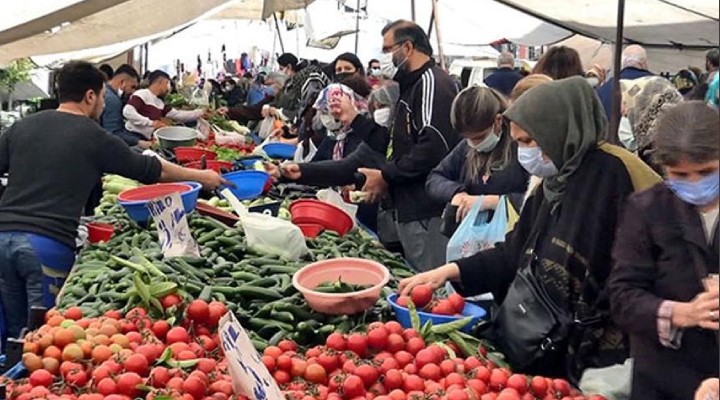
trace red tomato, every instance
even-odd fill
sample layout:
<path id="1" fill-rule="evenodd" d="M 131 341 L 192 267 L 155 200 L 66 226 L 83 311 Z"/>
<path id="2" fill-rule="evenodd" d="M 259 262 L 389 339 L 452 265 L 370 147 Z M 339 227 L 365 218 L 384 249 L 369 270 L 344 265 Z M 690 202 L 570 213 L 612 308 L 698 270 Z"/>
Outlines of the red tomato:
<path id="1" fill-rule="evenodd" d="M 186 329 L 182 327 L 174 327 L 167 332 L 166 339 L 166 343 L 169 344 L 181 342 L 184 343 L 189 343 L 190 338 Z"/>
<path id="2" fill-rule="evenodd" d="M 291 368 L 290 372 L 292 376 L 296 378 L 298 377 L 302 377 L 305 373 L 305 371 L 308 365 L 307 361 L 297 358 L 292 358 L 291 363 Z"/>
<path id="3" fill-rule="evenodd" d="M 209 306 L 204 300 L 198 299 L 191 302 L 187 309 L 186 313 L 189 319 L 195 322 L 201 323 L 205 323 L 208 321 L 210 314 Z"/>
<path id="4" fill-rule="evenodd" d="M 424 391 L 424 382 L 422 378 L 416 375 L 408 375 L 405 379 L 403 383 L 403 389 L 405 392 L 420 391 Z"/>
<path id="5" fill-rule="evenodd" d="M 201 380 L 194 377 L 190 377 L 184 381 L 182 385 L 182 391 L 187 394 L 191 395 L 195 400 L 201 400 L 205 395 L 207 389 L 205 383 Z"/>
<path id="6" fill-rule="evenodd" d="M 367 334 L 367 344 L 372 348 L 380 351 L 385 349 L 388 344 L 388 332 L 385 328 L 381 323 L 380 325 L 371 330 Z"/>
<path id="7" fill-rule="evenodd" d="M 385 386 L 388 390 L 392 390 L 401 388 L 403 384 L 403 373 L 396 369 L 387 371 L 385 374 L 384 381 Z"/>
<path id="8" fill-rule="evenodd" d="M 390 370 L 399 369 L 400 365 L 398 361 L 394 358 L 387 358 L 383 360 L 380 368 L 383 373 L 385 373 Z"/>
<path id="9" fill-rule="evenodd" d="M 364 396 L 365 392 L 365 388 L 363 380 L 359 377 L 354 375 L 349 375 L 344 381 L 342 385 L 343 392 L 346 398 L 352 399 L 359 396 Z"/>
<path id="10" fill-rule="evenodd" d="M 419 371 L 419 376 L 425 379 L 429 380 L 438 381 L 442 376 L 442 372 L 439 366 L 435 364 L 430 363 L 423 366 Z"/>
<path id="11" fill-rule="evenodd" d="M 347 340 L 347 349 L 353 352 L 362 358 L 367 352 L 367 342 L 366 337 L 358 333 L 354 333 L 349 336 Z"/>
<path id="12" fill-rule="evenodd" d="M 209 316 L 207 322 L 208 325 L 213 328 L 217 327 L 220 319 L 227 313 L 227 307 L 222 303 L 217 301 L 213 301 L 208 305 L 209 309 Z"/>
<path id="13" fill-rule="evenodd" d="M 149 371 L 149 363 L 147 359 L 144 355 L 137 353 L 130 356 L 126 359 L 124 363 L 124 367 L 127 372 L 132 372 L 136 373 L 141 376 L 146 376 Z"/>
<path id="14" fill-rule="evenodd" d="M 411 291 L 410 296 L 414 304 L 418 308 L 423 308 L 432 301 L 433 297 L 433 291 L 431 287 L 427 284 L 423 284 L 414 287 Z"/>
<path id="15" fill-rule="evenodd" d="M 475 391 L 478 396 L 487 393 L 488 389 L 487 384 L 483 381 L 479 379 L 469 379 L 471 380 L 467 381 L 467 386 L 471 388 Z"/>
<path id="16" fill-rule="evenodd" d="M 271 356 L 272 357 L 276 359 L 281 355 L 283 354 L 283 352 L 279 347 L 275 346 L 269 346 L 263 351 L 263 355 Z"/>
<path id="17" fill-rule="evenodd" d="M 532 378 L 530 386 L 533 393 L 538 396 L 543 396 L 547 394 L 548 388 L 548 384 L 545 378 L 538 376 Z"/>
<path id="18" fill-rule="evenodd" d="M 525 375 L 519 374 L 513 374 L 508 378 L 507 383 L 507 387 L 516 390 L 520 395 L 524 394 L 527 390 L 528 386 L 528 379 Z"/>
<path id="19" fill-rule="evenodd" d="M 138 397 L 141 391 L 136 387 L 142 383 L 142 378 L 138 374 L 130 372 L 131 373 L 125 373 L 119 376 L 116 381 L 117 387 L 117 392 L 124 395 L 129 396 L 132 398 Z"/>
<path id="20" fill-rule="evenodd" d="M 289 340 L 283 340 L 278 343 L 278 347 L 284 352 L 296 352 L 298 348 L 296 344 L 293 341 Z"/>
<path id="21" fill-rule="evenodd" d="M 421 370 L 425 365 L 435 363 L 438 358 L 436 354 L 432 349 L 428 348 L 424 348 L 418 352 L 415 356 L 415 365 Z"/>
<path id="22" fill-rule="evenodd" d="M 341 352 L 346 350 L 346 342 L 342 334 L 338 333 L 333 333 L 328 336 L 326 343 L 328 348 Z"/>
<path id="23" fill-rule="evenodd" d="M 34 387 L 40 386 L 43 387 L 48 387 L 54 382 L 54 377 L 51 373 L 43 369 L 39 369 L 32 372 L 29 379 L 29 383 Z"/>
<path id="24" fill-rule="evenodd" d="M 489 381 L 490 387 L 494 390 L 499 391 L 505 388 L 507 384 L 508 375 L 500 369 L 493 369 L 490 373 L 490 377 Z"/>
<path id="25" fill-rule="evenodd" d="M 286 384 L 290 382 L 292 378 L 288 372 L 282 370 L 278 370 L 273 373 L 273 377 L 276 382 L 280 385 L 282 385 Z"/>
<path id="26" fill-rule="evenodd" d="M 413 355 L 406 351 L 402 350 L 397 352 L 396 352 L 394 356 L 395 359 L 398 363 L 401 368 L 405 367 L 407 365 L 413 361 Z"/>
<path id="27" fill-rule="evenodd" d="M 326 383 L 327 379 L 327 373 L 325 369 L 321 365 L 317 364 L 313 364 L 306 367 L 304 375 L 304 379 L 312 383 L 318 384 L 322 384 Z"/>
<path id="28" fill-rule="evenodd" d="M 561 395 L 562 396 L 568 396 L 570 393 L 571 389 L 569 384 L 566 380 L 560 379 L 554 379 L 552 382 L 554 391 Z"/>
<path id="29" fill-rule="evenodd" d="M 150 374 L 149 379 L 149 384 L 156 388 L 165 388 L 170 378 L 169 370 L 167 368 L 160 366 L 153 368 Z"/>
<path id="30" fill-rule="evenodd" d="M 521 400 L 521 395 L 514 389 L 510 388 L 506 388 L 501 391 L 497 396 L 497 400 Z"/>
<path id="31" fill-rule="evenodd" d="M 414 337 L 409 339 L 406 343 L 405 350 L 409 353 L 414 356 L 418 354 L 421 350 L 425 349 L 425 343 L 423 339 L 418 337 Z"/>
<path id="32" fill-rule="evenodd" d="M 443 299 L 436 303 L 431 309 L 431 313 L 441 315 L 453 315 L 456 313 L 452 305 L 447 299 Z"/>
<path id="33" fill-rule="evenodd" d="M 446 396 L 447 400 L 469 400 L 469 398 L 467 394 L 464 390 L 460 389 L 452 389 L 447 392 Z"/>
<path id="34" fill-rule="evenodd" d="M 325 353 L 321 353 L 317 358 L 318 364 L 322 366 L 325 370 L 331 372 L 337 369 L 340 365 L 339 358 L 337 354 Z"/>
<path id="35" fill-rule="evenodd" d="M 409 296 L 399 296 L 396 301 L 396 302 L 400 307 L 407 308 L 410 298 Z"/>
<path id="36" fill-rule="evenodd" d="M 465 299 L 460 295 L 456 293 L 452 293 L 447 298 L 450 303 L 453 307 L 454 312 L 460 314 L 463 312 L 465 305 Z"/>
<path id="37" fill-rule="evenodd" d="M 379 377 L 379 374 L 376 368 L 372 366 L 367 364 L 357 366 L 354 371 L 353 374 L 361 378 L 365 386 L 365 387 L 369 387 L 376 383 Z"/>
<path id="38" fill-rule="evenodd" d="M 401 325 L 401 324 L 396 321 L 387 321 L 389 322 L 385 323 L 385 327 L 388 331 L 389 333 L 402 334 L 403 329 Z"/>

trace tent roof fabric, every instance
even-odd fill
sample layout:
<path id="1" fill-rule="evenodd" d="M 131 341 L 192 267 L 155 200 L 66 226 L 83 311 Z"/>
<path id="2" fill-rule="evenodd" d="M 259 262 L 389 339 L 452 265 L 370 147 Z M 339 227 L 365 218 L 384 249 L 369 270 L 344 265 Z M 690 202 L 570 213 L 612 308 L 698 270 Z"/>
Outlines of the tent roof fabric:
<path id="1" fill-rule="evenodd" d="M 720 7 L 716 0 L 684 0 L 681 5 L 677 0 L 627 0 L 625 4 L 625 23 L 624 34 L 626 43 L 637 43 L 649 48 L 671 48 L 704 49 L 715 47 L 720 43 L 720 34 L 717 29 L 720 18 Z M 569 7 L 567 0 L 496 0 L 499 2 L 581 35 L 607 42 L 614 42 L 616 29 L 617 2 L 605 0 L 583 0 L 575 2 Z"/>

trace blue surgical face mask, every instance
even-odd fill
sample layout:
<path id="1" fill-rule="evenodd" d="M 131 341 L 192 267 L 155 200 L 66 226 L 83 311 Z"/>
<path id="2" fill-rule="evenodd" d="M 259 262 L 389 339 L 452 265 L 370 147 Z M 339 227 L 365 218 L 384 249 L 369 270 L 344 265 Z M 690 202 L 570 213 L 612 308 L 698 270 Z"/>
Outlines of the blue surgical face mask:
<path id="1" fill-rule="evenodd" d="M 534 147 L 518 147 L 518 161 L 525 170 L 532 175 L 545 178 L 551 177 L 558 174 L 558 169 L 551 160 L 544 160 L 542 150 L 538 145 Z"/>
<path id="2" fill-rule="evenodd" d="M 706 176 L 694 182 L 680 179 L 667 179 L 666 183 L 671 190 L 684 202 L 697 206 L 702 206 L 707 205 L 718 199 L 720 192 L 719 182 L 720 178 L 720 172 L 716 172 Z"/>
<path id="3" fill-rule="evenodd" d="M 469 138 L 467 141 L 468 146 L 479 153 L 489 153 L 493 151 L 496 147 L 500 140 L 499 135 L 494 132 L 490 132 L 487 137 L 477 144 L 473 144 L 473 143 Z"/>

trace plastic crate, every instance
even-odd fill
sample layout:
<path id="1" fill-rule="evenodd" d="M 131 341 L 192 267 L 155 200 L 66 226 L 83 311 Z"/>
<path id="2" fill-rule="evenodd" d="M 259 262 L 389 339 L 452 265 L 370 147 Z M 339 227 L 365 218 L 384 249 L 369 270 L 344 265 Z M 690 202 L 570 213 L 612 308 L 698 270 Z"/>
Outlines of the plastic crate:
<path id="1" fill-rule="evenodd" d="M 5 372 L 2 376 L 10 379 L 15 380 L 21 379 L 27 376 L 27 370 L 21 361 L 19 362 L 7 370 Z M 4 355 L 0 357 L 4 358 Z"/>

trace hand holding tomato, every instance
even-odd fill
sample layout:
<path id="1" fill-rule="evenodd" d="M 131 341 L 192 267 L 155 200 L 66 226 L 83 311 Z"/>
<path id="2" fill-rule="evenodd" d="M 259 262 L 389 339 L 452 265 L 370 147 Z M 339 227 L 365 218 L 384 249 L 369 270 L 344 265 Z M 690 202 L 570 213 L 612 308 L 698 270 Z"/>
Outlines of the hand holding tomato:
<path id="1" fill-rule="evenodd" d="M 458 281 L 460 277 L 459 266 L 455 263 L 450 263 L 429 271 L 401 280 L 398 287 L 399 294 L 402 296 L 406 296 L 410 294 L 414 287 L 421 285 L 428 285 L 433 291 L 443 285 L 448 281 Z"/>

